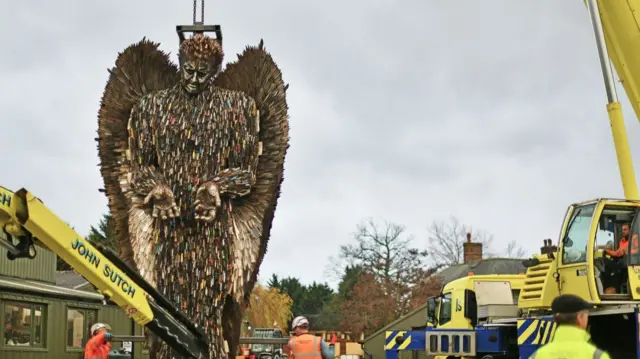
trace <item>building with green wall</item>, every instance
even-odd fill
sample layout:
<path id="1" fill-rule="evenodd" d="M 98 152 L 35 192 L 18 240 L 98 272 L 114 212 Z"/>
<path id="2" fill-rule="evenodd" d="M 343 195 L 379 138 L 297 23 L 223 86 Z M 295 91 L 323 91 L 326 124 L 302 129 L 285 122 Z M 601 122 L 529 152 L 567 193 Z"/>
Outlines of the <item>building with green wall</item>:
<path id="1" fill-rule="evenodd" d="M 385 346 L 386 338 L 385 334 L 387 330 L 416 330 L 426 327 L 427 318 L 426 303 L 400 318 L 396 320 L 367 337 L 364 341 L 363 348 L 365 354 L 365 358 L 374 359 L 385 359 Z M 397 359 L 426 359 L 426 355 L 424 351 L 400 351 Z"/>
<path id="2" fill-rule="evenodd" d="M 104 322 L 110 324 L 114 335 L 142 335 L 142 328 L 136 324 L 118 307 L 110 303 L 105 303 L 102 296 L 94 290 L 88 282 L 74 272 L 56 273 L 56 254 L 40 248 L 35 259 L 8 260 L 5 248 L 0 248 L 0 313 L 3 325 L 0 335 L 0 359 L 82 359 L 84 346 L 89 335 L 89 329 L 95 322 Z M 132 357 L 136 359 L 148 359 L 148 352 L 142 348 L 142 343 L 134 343 Z M 123 344 L 114 342 L 112 348 L 119 348 Z"/>

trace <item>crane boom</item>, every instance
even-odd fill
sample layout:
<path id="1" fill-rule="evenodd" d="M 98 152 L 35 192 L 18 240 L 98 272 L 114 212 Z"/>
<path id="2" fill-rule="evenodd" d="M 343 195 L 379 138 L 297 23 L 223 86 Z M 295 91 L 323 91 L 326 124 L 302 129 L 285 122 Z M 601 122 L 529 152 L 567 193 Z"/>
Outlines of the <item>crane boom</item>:
<path id="1" fill-rule="evenodd" d="M 640 95 L 638 85 L 640 85 L 640 66 L 628 66 L 629 64 L 636 65 L 640 59 L 640 29 L 634 12 L 640 7 L 640 0 L 599 0 L 586 0 L 594 32 L 608 100 L 607 107 L 625 198 L 631 200 L 640 200 L 630 148 L 621 108 L 617 95 L 611 65 L 613 63 L 622 82 L 636 114 L 636 116 L 640 121 Z"/>
<path id="2" fill-rule="evenodd" d="M 640 0 L 597 0 L 597 6 L 609 56 L 614 66 L 637 117 L 640 121 L 640 65 L 640 12 Z M 594 2 L 594 0 L 588 0 L 589 3 Z"/>
<path id="3" fill-rule="evenodd" d="M 0 238 L 0 245 L 7 248 L 9 259 L 36 257 L 36 246 L 45 247 L 54 252 L 94 286 L 107 298 L 115 303 L 139 324 L 145 326 L 169 345 L 186 357 L 196 359 L 205 358 L 208 350 L 208 342 L 201 328 L 195 325 L 169 301 L 158 292 L 136 272 L 128 266 L 112 251 L 98 244 L 89 242 L 47 208 L 41 201 L 26 190 L 22 189 L 14 193 L 0 186 L 0 227 L 7 236 L 7 240 Z"/>

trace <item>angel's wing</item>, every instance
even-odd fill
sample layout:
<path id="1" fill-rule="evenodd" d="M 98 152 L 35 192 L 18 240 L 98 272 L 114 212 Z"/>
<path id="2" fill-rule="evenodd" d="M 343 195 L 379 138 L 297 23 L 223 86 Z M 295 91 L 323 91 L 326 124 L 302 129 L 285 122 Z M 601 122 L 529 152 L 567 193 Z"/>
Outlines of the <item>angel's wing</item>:
<path id="1" fill-rule="evenodd" d="M 248 196 L 241 199 L 242 205 L 234 208 L 233 227 L 236 233 L 236 241 L 233 248 L 234 264 L 232 279 L 233 288 L 232 293 L 238 303 L 248 303 L 249 297 L 257 278 L 258 270 L 265 254 L 282 181 L 285 155 L 289 145 L 289 135 L 288 108 L 286 100 L 286 86 L 283 81 L 281 72 L 270 55 L 264 50 L 262 40 L 257 47 L 249 46 L 239 56 L 237 61 L 228 64 L 226 68 L 215 80 L 215 85 L 227 89 L 241 91 L 253 98 L 260 112 L 259 137 L 262 144 L 262 153 L 259 159 L 256 174 L 256 182 Z"/>
<path id="2" fill-rule="evenodd" d="M 158 49 L 159 44 L 151 42 L 143 38 L 140 42 L 131 45 L 118 55 L 114 67 L 109 71 L 110 75 L 101 102 L 98 118 L 98 147 L 101 171 L 104 182 L 104 187 L 109 203 L 109 207 L 115 223 L 116 240 L 120 251 L 120 257 L 133 268 L 136 268 L 133 256 L 132 241 L 143 243 L 148 242 L 141 238 L 130 238 L 130 217 L 136 213 L 131 211 L 132 205 L 131 199 L 121 185 L 122 179 L 130 173 L 131 166 L 126 156 L 128 148 L 128 123 L 132 108 L 144 94 L 170 87 L 179 81 L 178 68 L 170 62 L 169 55 Z M 149 237 L 152 232 L 147 231 Z"/>

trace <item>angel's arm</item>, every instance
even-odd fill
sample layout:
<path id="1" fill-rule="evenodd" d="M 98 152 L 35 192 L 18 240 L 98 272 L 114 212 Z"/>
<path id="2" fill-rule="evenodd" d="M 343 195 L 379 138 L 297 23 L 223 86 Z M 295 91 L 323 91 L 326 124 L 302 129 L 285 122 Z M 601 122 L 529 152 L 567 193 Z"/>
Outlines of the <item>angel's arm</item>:
<path id="1" fill-rule="evenodd" d="M 135 195 L 144 198 L 158 185 L 166 185 L 166 181 L 162 175 L 158 170 L 158 160 L 156 148 L 157 141 L 155 127 L 152 122 L 153 116 L 144 116 L 143 108 L 143 104 L 151 100 L 143 98 L 144 99 L 133 107 L 128 125 L 129 137 L 129 150 L 127 156 L 131 165 L 131 189 Z"/>
<path id="2" fill-rule="evenodd" d="M 255 183 L 258 160 L 261 151 L 258 133 L 259 131 L 259 112 L 253 99 L 246 99 L 246 105 L 239 108 L 237 113 L 238 119 L 235 130 L 238 135 L 234 143 L 235 151 L 228 156 L 235 157 L 236 161 L 230 161 L 236 165 L 220 171 L 212 180 L 218 185 L 221 194 L 226 194 L 233 197 L 239 197 L 244 196 L 251 192 L 252 187 Z"/>

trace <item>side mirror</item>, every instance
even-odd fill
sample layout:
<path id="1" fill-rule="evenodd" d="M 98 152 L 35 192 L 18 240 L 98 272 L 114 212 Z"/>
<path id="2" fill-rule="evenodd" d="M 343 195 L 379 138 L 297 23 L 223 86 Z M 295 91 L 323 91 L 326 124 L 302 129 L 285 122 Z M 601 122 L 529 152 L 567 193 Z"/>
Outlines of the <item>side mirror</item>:
<path id="1" fill-rule="evenodd" d="M 465 299 L 464 304 L 464 316 L 470 320 L 472 326 L 475 327 L 478 321 L 477 306 L 476 296 L 474 291 L 465 288 L 465 293 L 464 295 Z"/>
<path id="2" fill-rule="evenodd" d="M 427 322 L 432 324 L 437 325 L 437 310 L 439 299 L 440 298 L 434 297 L 429 297 L 427 303 Z"/>

